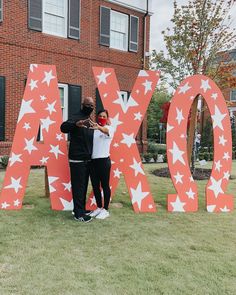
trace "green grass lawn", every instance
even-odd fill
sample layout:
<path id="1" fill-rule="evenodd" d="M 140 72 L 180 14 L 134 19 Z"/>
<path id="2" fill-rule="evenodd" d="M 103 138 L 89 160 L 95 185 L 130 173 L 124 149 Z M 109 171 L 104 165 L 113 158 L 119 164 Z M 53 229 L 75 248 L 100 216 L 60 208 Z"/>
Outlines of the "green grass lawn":
<path id="1" fill-rule="evenodd" d="M 195 213 L 166 213 L 166 194 L 175 192 L 170 179 L 160 178 L 152 175 L 151 171 L 165 164 L 146 164 L 145 169 L 158 209 L 158 213 L 152 214 L 134 214 L 123 178 L 120 184 L 113 202 L 122 204 L 123 208 L 110 207 L 111 217 L 106 220 L 95 220 L 88 224 L 82 224 L 73 220 L 70 212 L 50 211 L 50 204 L 48 199 L 44 197 L 44 183 L 43 170 L 32 170 L 30 177 L 24 202 L 24 208 L 20 211 L 0 211 L 0 295 L 12 294 L 17 295 L 73 295 L 94 294 L 98 295 L 155 294 L 217 294 L 221 295 L 230 294 L 236 294 L 236 210 L 232 213 L 212 214 L 206 212 L 205 207 L 204 190 L 207 181 L 199 181 L 199 211 Z M 230 181 L 228 192 L 235 195 L 236 179 Z M 236 174 L 236 161 L 233 165 L 233 174 Z M 5 173 L 1 173 L 1 183 Z"/>

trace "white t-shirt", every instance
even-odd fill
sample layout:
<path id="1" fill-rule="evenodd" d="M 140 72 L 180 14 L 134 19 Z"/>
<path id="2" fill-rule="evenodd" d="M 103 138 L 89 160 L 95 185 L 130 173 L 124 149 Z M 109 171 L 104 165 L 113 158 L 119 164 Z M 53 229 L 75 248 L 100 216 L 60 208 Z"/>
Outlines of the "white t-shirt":
<path id="1" fill-rule="evenodd" d="M 109 131 L 109 135 L 103 133 L 99 130 L 94 130 L 93 142 L 93 146 L 92 159 L 102 158 L 106 158 L 110 156 L 110 146 L 112 139 L 114 135 L 114 128 L 111 126 L 105 125 L 105 126 Z"/>

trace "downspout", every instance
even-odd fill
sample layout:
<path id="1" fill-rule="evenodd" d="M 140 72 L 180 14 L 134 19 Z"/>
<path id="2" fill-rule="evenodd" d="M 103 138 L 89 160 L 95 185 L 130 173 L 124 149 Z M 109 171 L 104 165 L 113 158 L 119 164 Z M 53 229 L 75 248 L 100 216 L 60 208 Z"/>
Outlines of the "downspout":
<path id="1" fill-rule="evenodd" d="M 143 68 L 145 71 L 146 67 L 146 41 L 147 35 L 146 30 L 147 32 L 147 26 L 146 19 L 148 15 L 149 9 L 149 0 L 146 0 L 146 13 L 144 14 L 143 21 Z M 143 123 L 141 124 L 140 131 L 140 137 L 141 151 L 142 153 L 146 152 L 145 147 L 147 147 L 147 130 L 144 130 L 147 128 L 147 124 L 144 124 L 145 120 L 147 123 L 147 116 L 146 114 Z"/>
<path id="2" fill-rule="evenodd" d="M 146 19 L 148 15 L 149 9 L 149 0 L 146 0 L 146 12 L 143 18 L 143 22 L 144 24 L 143 29 L 144 27 L 143 32 L 143 69 L 147 68 L 146 67 L 146 55 L 145 57 L 146 51 L 146 38 L 147 32 L 146 34 L 147 26 Z"/>

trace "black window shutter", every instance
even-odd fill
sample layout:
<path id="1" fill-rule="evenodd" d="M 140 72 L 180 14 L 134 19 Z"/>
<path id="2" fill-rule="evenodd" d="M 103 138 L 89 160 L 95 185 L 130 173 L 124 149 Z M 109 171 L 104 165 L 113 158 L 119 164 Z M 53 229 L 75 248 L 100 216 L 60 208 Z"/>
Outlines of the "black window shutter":
<path id="1" fill-rule="evenodd" d="M 3 19 L 3 2 L 4 1 L 0 0 L 0 21 L 4 20 Z"/>
<path id="2" fill-rule="evenodd" d="M 41 31 L 42 31 L 42 0 L 29 0 L 28 5 L 28 16 L 29 28 L 34 30 Z"/>
<path id="3" fill-rule="evenodd" d="M 101 6 L 100 9 L 100 43 L 101 45 L 110 46 L 110 8 L 105 7 Z"/>
<path id="4" fill-rule="evenodd" d="M 68 37 L 75 39 L 80 39 L 80 0 L 69 0 L 69 10 L 68 29 Z"/>
<path id="5" fill-rule="evenodd" d="M 131 15 L 130 18 L 130 24 L 129 41 L 129 51 L 137 52 L 138 50 L 138 40 L 139 22 L 139 18 L 135 16 Z"/>
<path id="6" fill-rule="evenodd" d="M 5 139 L 5 77 L 2 77 L 1 75 L 0 80 L 0 141 L 4 141 Z"/>
<path id="7" fill-rule="evenodd" d="M 98 88 L 96 88 L 96 113 L 97 115 L 98 111 L 103 110 L 101 109 L 105 109 L 104 108 L 100 95 Z"/>
<path id="8" fill-rule="evenodd" d="M 80 111 L 81 109 L 81 97 L 82 91 L 81 86 L 75 85 L 68 85 L 68 119 L 72 119 L 74 115 Z"/>

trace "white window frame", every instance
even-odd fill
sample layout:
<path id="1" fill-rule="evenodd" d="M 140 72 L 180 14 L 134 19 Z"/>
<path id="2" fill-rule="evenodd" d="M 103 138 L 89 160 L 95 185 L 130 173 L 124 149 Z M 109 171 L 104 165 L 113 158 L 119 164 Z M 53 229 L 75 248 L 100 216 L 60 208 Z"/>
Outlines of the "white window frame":
<path id="1" fill-rule="evenodd" d="M 58 88 L 63 88 L 64 90 L 64 106 L 61 106 L 63 110 L 63 121 L 69 120 L 68 119 L 68 85 L 66 84 L 58 83 Z"/>
<path id="2" fill-rule="evenodd" d="M 119 48 L 115 47 L 112 47 L 111 44 L 111 40 L 110 43 L 110 48 L 123 51 L 128 51 L 128 47 L 129 43 L 128 45 L 129 39 L 128 40 L 129 28 L 129 17 L 128 15 L 111 9 L 110 14 L 110 41 L 111 39 L 111 32 L 115 30 L 111 30 L 112 16 L 114 14 L 125 16 L 126 16 L 127 20 L 126 24 L 126 28 L 125 37 L 126 37 L 125 42 L 126 43 L 124 49 Z M 116 31 L 119 33 L 122 33 L 118 31 Z"/>
<path id="3" fill-rule="evenodd" d="M 64 121 L 68 120 L 68 85 L 66 84 L 58 83 L 58 89 L 61 88 L 65 89 L 64 90 L 64 103 L 63 107 L 61 104 L 61 109 L 63 109 L 63 116 L 62 120 Z M 39 140 L 40 142 L 44 140 L 43 139 L 42 128 L 40 128 L 40 138 Z M 67 134 L 66 136 L 66 141 L 67 139 Z"/>
<path id="4" fill-rule="evenodd" d="M 236 102 L 236 96 L 235 99 L 232 99 L 233 94 L 233 90 L 236 94 L 236 89 L 232 89 L 230 92 L 230 101 L 235 102 Z"/>
<path id="5" fill-rule="evenodd" d="M 51 32 L 45 28 L 45 1 L 47 0 L 42 0 L 42 32 L 47 34 L 60 37 L 67 38 L 68 19 L 68 2 L 67 0 L 63 0 L 64 2 L 64 8 L 65 6 L 64 13 L 65 25 L 63 34 L 59 34 L 52 32 Z"/>

